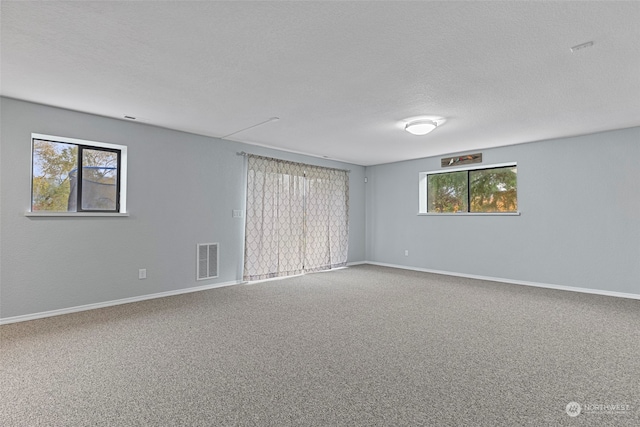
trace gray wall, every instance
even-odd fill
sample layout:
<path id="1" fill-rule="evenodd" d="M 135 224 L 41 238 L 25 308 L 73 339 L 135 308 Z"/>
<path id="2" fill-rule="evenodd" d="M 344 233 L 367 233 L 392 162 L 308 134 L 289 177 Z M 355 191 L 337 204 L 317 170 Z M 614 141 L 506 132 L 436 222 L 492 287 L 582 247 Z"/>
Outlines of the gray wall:
<path id="1" fill-rule="evenodd" d="M 50 107 L 4 98 L 0 101 L 0 317 L 5 318 L 211 284 L 234 282 L 241 279 L 243 220 L 232 218 L 232 210 L 244 208 L 243 158 L 235 154 L 242 151 L 325 166 L 350 169 L 350 233 L 349 262 L 367 261 L 514 280 L 640 294 L 640 127 L 577 137 L 483 150 L 484 164 L 518 161 L 519 206 L 522 216 L 440 216 L 418 216 L 418 172 L 439 170 L 439 157 L 362 168 L 357 166 Z M 32 132 L 127 145 L 129 154 L 128 217 L 25 218 L 30 202 L 30 136 Z M 195 281 L 195 244 L 204 242 L 220 242 L 220 278 L 207 281 Z M 148 268 L 147 280 L 137 280 L 138 268 Z"/>
<path id="2" fill-rule="evenodd" d="M 635 294 L 640 294 L 640 127 L 594 134 L 483 150 L 483 165 L 516 161 L 518 165 L 518 199 L 521 216 L 418 216 L 418 173 L 424 171 L 440 170 L 439 157 L 368 167 L 366 173 L 368 180 L 366 193 L 367 215 L 367 260 L 375 262 L 456 273 Z M 409 256 L 404 256 L 404 250 L 409 250 Z"/>
<path id="3" fill-rule="evenodd" d="M 324 166 L 350 169 L 350 218 L 349 263 L 365 260 L 365 208 L 364 167 L 294 154 L 87 114 L 10 99 L 1 98 L 0 167 L 0 317 L 5 318 L 211 284 L 240 281 L 242 268 L 243 219 L 232 218 L 232 210 L 244 208 L 243 158 L 235 153 L 242 151 Z M 30 205 L 30 136 L 31 132 L 128 145 L 128 217 L 24 217 Z M 196 243 L 220 242 L 220 277 L 209 281 L 195 281 Z M 147 268 L 148 279 L 142 281 L 137 278 L 139 268 Z"/>

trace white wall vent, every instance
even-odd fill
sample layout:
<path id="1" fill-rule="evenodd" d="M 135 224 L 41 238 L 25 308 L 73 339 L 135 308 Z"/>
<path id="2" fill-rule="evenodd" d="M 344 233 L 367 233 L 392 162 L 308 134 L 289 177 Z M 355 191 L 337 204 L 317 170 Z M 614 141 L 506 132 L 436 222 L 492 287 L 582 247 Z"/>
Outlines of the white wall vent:
<path id="1" fill-rule="evenodd" d="M 218 243 L 204 243 L 197 245 L 197 280 L 204 280 L 218 277 L 218 264 L 219 258 Z"/>

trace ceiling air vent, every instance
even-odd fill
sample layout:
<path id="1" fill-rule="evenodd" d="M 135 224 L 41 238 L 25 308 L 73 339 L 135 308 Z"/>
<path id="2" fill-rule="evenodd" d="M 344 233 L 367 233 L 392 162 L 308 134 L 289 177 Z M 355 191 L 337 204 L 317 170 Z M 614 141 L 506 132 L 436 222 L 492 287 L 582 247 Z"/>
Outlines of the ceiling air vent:
<path id="1" fill-rule="evenodd" d="M 206 243 L 197 245 L 197 280 L 204 280 L 218 277 L 218 262 L 219 258 L 218 253 L 218 243 Z"/>

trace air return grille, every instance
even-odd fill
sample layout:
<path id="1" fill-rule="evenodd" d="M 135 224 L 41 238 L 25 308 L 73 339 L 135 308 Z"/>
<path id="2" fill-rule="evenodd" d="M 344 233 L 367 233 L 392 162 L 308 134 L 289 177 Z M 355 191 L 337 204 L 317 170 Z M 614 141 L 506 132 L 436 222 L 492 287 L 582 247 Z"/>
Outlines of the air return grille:
<path id="1" fill-rule="evenodd" d="M 197 280 L 204 280 L 218 277 L 218 243 L 197 244 Z"/>

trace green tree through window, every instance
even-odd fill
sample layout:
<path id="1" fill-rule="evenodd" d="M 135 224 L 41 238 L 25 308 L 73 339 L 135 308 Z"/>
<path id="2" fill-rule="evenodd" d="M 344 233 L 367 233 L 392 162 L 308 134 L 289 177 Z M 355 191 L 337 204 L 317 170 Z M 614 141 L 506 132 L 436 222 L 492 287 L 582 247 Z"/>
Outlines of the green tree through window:
<path id="1" fill-rule="evenodd" d="M 126 151 L 126 147 L 118 145 L 36 134 L 32 134 L 32 195 L 31 212 L 120 212 L 121 204 L 121 186 L 123 177 L 121 165 L 122 153 Z"/>
<path id="2" fill-rule="evenodd" d="M 429 211 L 441 213 L 450 212 L 468 212 L 468 196 L 467 173 L 466 171 L 429 175 L 428 180 L 428 201 Z"/>
<path id="3" fill-rule="evenodd" d="M 471 196 L 470 201 L 471 201 L 470 212 L 517 212 L 517 168 L 514 166 L 489 169 L 473 170 L 469 171 L 469 183 Z"/>
<path id="4" fill-rule="evenodd" d="M 442 173 L 427 174 L 427 212 L 438 213 L 457 213 L 461 212 L 482 213 L 495 213 L 517 212 L 517 165 L 491 168 L 457 171 Z"/>
<path id="5" fill-rule="evenodd" d="M 33 144 L 33 174 L 32 211 L 67 211 L 70 192 L 70 174 L 78 165 L 78 146 L 74 145 L 34 139 Z"/>

